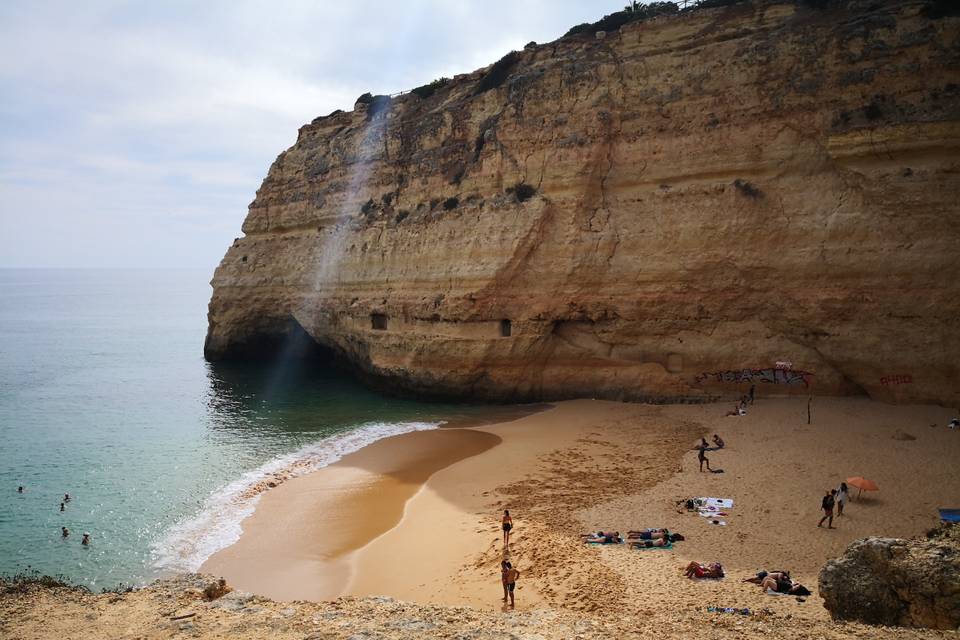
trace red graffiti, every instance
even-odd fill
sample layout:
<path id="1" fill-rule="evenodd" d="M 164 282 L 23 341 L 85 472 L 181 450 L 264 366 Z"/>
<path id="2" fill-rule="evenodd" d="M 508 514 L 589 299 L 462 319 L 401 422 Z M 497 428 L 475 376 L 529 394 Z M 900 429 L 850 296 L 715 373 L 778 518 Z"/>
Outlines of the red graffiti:
<path id="1" fill-rule="evenodd" d="M 813 373 L 789 369 L 771 368 L 753 369 L 732 370 L 699 374 L 696 378 L 697 383 L 709 382 L 732 383 L 754 383 L 796 385 L 809 386 Z"/>
<path id="2" fill-rule="evenodd" d="M 879 382 L 883 385 L 912 384 L 912 375 L 907 374 L 905 375 L 898 375 L 881 377 Z"/>

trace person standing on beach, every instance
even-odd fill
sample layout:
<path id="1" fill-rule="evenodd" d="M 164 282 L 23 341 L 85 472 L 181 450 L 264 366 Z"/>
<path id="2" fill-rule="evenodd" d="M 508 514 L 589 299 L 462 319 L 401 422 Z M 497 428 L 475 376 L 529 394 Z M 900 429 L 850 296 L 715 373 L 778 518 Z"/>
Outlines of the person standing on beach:
<path id="1" fill-rule="evenodd" d="M 507 594 L 509 597 L 511 608 L 515 608 L 515 593 L 516 582 L 519 577 L 520 573 L 509 561 L 503 561 L 502 566 L 504 570 L 502 576 L 505 595 L 503 601 L 507 602 Z"/>
<path id="2" fill-rule="evenodd" d="M 508 510 L 504 510 L 504 513 L 502 519 L 503 541 L 505 548 L 509 543 L 511 532 L 513 525 L 512 518 Z"/>
<path id="3" fill-rule="evenodd" d="M 841 483 L 835 494 L 835 501 L 837 509 L 837 513 L 838 517 L 843 515 L 844 506 L 849 494 L 848 488 L 845 482 L 841 482 Z"/>
<path id="4" fill-rule="evenodd" d="M 823 511 L 824 515 L 819 522 L 817 526 L 822 527 L 824 521 L 828 521 L 828 529 L 835 529 L 832 525 L 833 515 L 833 511 L 835 503 L 835 499 L 836 489 L 828 491 L 822 500 L 821 507 Z"/>
<path id="5" fill-rule="evenodd" d="M 701 438 L 701 443 L 698 447 L 698 452 L 699 468 L 701 473 L 703 470 L 704 463 L 706 463 L 707 469 L 708 471 L 712 471 L 712 470 L 709 464 L 709 459 L 706 457 L 705 452 L 709 446 L 705 438 Z"/>
<path id="6" fill-rule="evenodd" d="M 755 385 L 751 384 L 748 395 L 751 406 L 754 402 L 755 398 Z"/>

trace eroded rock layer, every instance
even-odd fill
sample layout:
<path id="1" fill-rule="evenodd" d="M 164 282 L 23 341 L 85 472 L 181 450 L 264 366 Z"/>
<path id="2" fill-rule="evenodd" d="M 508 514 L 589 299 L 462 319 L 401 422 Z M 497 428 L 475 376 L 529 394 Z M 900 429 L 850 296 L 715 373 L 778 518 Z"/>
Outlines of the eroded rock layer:
<path id="1" fill-rule="evenodd" d="M 277 158 L 214 277 L 205 354 L 210 360 L 285 349 L 283 337 L 299 327 L 371 378 L 416 393 L 514 400 L 585 396 L 639 399 L 692 400 L 742 392 L 755 383 L 759 393 L 866 394 L 890 401 L 960 403 L 960 258 L 960 17 L 938 15 L 927 2 L 882 1 L 825 10 L 795 4 L 757 3 L 697 11 L 625 25 L 617 32 L 576 36 L 529 48 L 495 66 L 455 78 L 426 97 L 410 93 L 322 117 L 301 128 L 297 142 Z"/>

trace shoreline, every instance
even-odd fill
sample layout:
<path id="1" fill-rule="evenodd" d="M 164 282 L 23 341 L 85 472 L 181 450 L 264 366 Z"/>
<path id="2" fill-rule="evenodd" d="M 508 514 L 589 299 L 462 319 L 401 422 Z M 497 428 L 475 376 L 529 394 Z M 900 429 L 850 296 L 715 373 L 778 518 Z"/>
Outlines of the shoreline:
<path id="1" fill-rule="evenodd" d="M 332 528 L 292 528 L 294 556 L 231 554 L 233 566 L 203 567 L 245 590 L 276 597 L 276 581 L 257 569 L 258 564 L 300 564 L 301 572 L 287 575 L 285 584 L 297 585 L 278 599 L 323 599 L 341 596 L 386 596 L 423 604 L 499 609 L 500 509 L 510 508 L 516 525 L 509 555 L 521 571 L 517 608 L 557 607 L 599 613 L 650 609 L 635 602 L 637 593 L 682 607 L 731 602 L 821 621 L 828 615 L 816 602 L 806 606 L 791 599 L 769 597 L 736 579 L 757 570 L 785 567 L 816 593 L 817 572 L 827 557 L 838 556 L 852 539 L 869 535 L 914 536 L 936 522 L 936 508 L 960 493 L 960 479 L 950 474 L 950 431 L 928 427 L 944 423 L 951 410 L 929 406 L 893 406 L 856 398 L 817 398 L 813 408 L 813 424 L 806 425 L 806 399 L 759 399 L 744 417 L 726 418 L 727 404 L 663 406 L 584 400 L 558 402 L 551 410 L 481 427 L 439 429 L 378 441 L 380 450 L 365 451 L 371 460 L 393 459 L 402 466 L 396 444 L 415 434 L 427 441 L 444 432 L 459 454 L 441 456 L 444 463 L 420 470 L 419 482 L 407 486 L 391 524 L 333 559 L 309 555 Z M 576 540 L 579 531 L 623 530 L 664 525 L 687 536 L 671 551 L 632 551 L 624 545 L 589 547 Z M 815 529 L 821 491 L 854 474 L 875 478 L 882 492 L 850 503 L 835 532 Z M 676 513 L 674 500 L 702 495 L 735 498 L 724 526 L 713 526 L 695 514 Z M 691 560 L 722 560 L 731 578 L 714 584 L 679 579 L 679 568 Z M 694 445 L 699 436 L 717 432 L 727 441 L 727 448 L 709 454 L 713 465 L 726 468 L 723 474 L 699 473 Z M 276 537 L 277 520 L 256 527 L 245 524 L 240 543 L 252 551 Z M 266 493 L 260 505 L 277 513 L 304 511 L 279 488 Z M 346 461 L 287 483 L 315 484 L 327 475 L 372 471 Z M 464 435 L 493 444 L 466 451 L 460 439 Z M 352 494 L 359 512 L 375 501 Z M 898 430 L 913 434 L 915 441 L 893 439 Z M 247 573 L 239 583 L 232 577 L 238 569 Z"/>

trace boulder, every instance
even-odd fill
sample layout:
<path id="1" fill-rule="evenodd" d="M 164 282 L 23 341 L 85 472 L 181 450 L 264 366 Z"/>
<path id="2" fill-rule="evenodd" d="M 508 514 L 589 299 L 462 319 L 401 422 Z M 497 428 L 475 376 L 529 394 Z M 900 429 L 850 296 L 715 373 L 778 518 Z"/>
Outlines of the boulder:
<path id="1" fill-rule="evenodd" d="M 835 620 L 853 620 L 872 624 L 893 625 L 942 629 L 957 629 L 960 624 L 960 529 L 951 524 L 932 530 L 925 539 L 906 539 L 871 537 L 854 541 L 841 557 L 829 560 L 819 575 L 819 590 L 825 605 Z"/>

